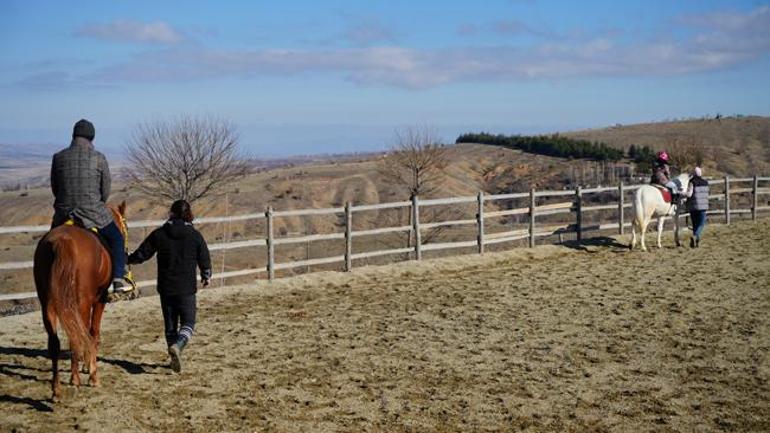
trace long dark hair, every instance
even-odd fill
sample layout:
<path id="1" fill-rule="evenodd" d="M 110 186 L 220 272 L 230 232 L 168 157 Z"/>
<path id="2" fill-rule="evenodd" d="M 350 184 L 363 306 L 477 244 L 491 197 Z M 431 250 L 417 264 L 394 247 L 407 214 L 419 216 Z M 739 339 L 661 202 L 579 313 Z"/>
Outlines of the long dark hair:
<path id="1" fill-rule="evenodd" d="M 194 220 L 194 216 L 191 209 L 191 205 L 185 200 L 176 200 L 172 205 L 170 209 L 171 219 L 181 219 L 186 222 L 190 223 Z"/>

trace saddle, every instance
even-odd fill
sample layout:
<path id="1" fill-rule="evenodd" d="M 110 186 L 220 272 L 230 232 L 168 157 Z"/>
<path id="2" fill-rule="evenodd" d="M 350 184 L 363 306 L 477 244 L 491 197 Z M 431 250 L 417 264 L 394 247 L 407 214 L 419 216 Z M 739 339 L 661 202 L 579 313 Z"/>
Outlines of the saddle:
<path id="1" fill-rule="evenodd" d="M 99 232 L 98 228 L 94 227 L 87 228 L 82 223 L 82 222 L 74 218 L 70 217 L 61 225 L 65 225 L 78 227 L 90 232 L 95 236 L 101 244 L 109 253 L 110 247 L 105 237 Z M 130 292 L 133 296 L 131 299 L 136 296 L 136 284 L 134 280 L 132 272 L 128 266 L 125 273 L 124 278 L 134 289 Z M 107 296 L 116 296 L 114 293 Z M 107 255 L 112 259 L 111 255 Z"/>
<path id="2" fill-rule="evenodd" d="M 665 203 L 671 203 L 673 199 L 673 195 L 670 189 L 664 186 L 656 184 L 651 185 L 655 187 L 660 191 Z"/>

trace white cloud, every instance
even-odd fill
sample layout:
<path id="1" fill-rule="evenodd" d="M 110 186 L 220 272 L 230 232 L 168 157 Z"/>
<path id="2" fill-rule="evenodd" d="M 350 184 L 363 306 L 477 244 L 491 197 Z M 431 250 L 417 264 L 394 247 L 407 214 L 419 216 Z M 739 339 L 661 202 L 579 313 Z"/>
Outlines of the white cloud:
<path id="1" fill-rule="evenodd" d="M 719 70 L 739 66 L 770 54 L 770 7 L 761 7 L 747 13 L 714 14 L 682 18 L 691 31 L 688 37 L 631 42 L 626 39 L 605 35 L 591 39 L 579 38 L 563 38 L 548 40 L 525 47 L 504 46 L 428 48 L 409 48 L 392 45 L 346 48 L 298 49 L 230 50 L 180 45 L 157 51 L 143 53 L 123 63 L 112 65 L 79 78 L 83 80 L 108 84 L 143 81 L 148 82 L 211 79 L 226 77 L 249 79 L 264 76 L 286 76 L 302 74 L 332 74 L 360 85 L 384 85 L 412 89 L 427 88 L 457 82 L 509 81 L 577 77 L 633 77 L 681 75 Z M 134 32 L 133 40 L 173 43 L 181 37 L 149 32 L 140 37 Z M 375 40 L 383 35 L 376 32 L 361 36 L 361 40 Z"/>
<path id="2" fill-rule="evenodd" d="M 165 22 L 160 21 L 147 23 L 131 20 L 117 20 L 112 22 L 103 24 L 90 24 L 82 26 L 75 30 L 75 35 L 78 36 L 110 41 L 136 43 L 159 44 L 163 44 L 170 45 L 179 43 L 185 40 L 184 35 Z"/>

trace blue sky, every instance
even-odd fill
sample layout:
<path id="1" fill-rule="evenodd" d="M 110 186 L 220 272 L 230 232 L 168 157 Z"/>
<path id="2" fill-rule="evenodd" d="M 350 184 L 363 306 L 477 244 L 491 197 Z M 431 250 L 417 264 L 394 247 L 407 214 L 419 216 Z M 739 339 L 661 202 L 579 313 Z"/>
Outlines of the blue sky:
<path id="1" fill-rule="evenodd" d="M 253 155 L 267 157 L 298 154 L 379 150 L 389 147 L 396 129 L 411 125 L 430 126 L 449 142 L 462 132 L 481 130 L 506 133 L 535 133 L 713 114 L 770 114 L 770 1 L 580 1 L 497 0 L 479 1 L 187 1 L 4 1 L 0 6 L 0 142 L 15 145 L 67 144 L 73 123 L 83 116 L 97 124 L 97 146 L 118 153 L 139 122 L 185 115 L 216 116 L 233 122 L 240 129 L 242 146 Z"/>

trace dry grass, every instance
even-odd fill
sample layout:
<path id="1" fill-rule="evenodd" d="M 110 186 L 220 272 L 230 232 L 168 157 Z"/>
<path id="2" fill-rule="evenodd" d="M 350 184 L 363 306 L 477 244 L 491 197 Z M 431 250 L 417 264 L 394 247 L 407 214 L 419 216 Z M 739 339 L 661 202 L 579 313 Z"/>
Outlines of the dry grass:
<path id="1" fill-rule="evenodd" d="M 704 160 L 706 171 L 709 175 L 728 174 L 738 176 L 746 176 L 770 172 L 770 117 L 749 116 L 749 117 L 683 121 L 650 123 L 600 129 L 570 132 L 563 134 L 575 138 L 603 141 L 614 146 L 626 149 L 632 144 L 638 145 L 647 145 L 654 149 L 668 149 L 671 153 L 679 150 L 700 153 Z M 697 155 L 683 158 L 689 163 L 697 159 Z"/>
<path id="2" fill-rule="evenodd" d="M 611 238 L 597 239 L 581 249 L 549 246 L 498 253 L 360 269 L 350 274 L 324 273 L 237 288 L 205 291 L 200 296 L 198 332 L 185 356 L 185 371 L 175 376 L 166 366 L 158 298 L 146 298 L 109 307 L 105 315 L 101 353 L 102 388 L 69 389 L 63 403 L 55 406 L 48 402 L 49 361 L 44 357 L 45 337 L 38 313 L 0 319 L 0 430 L 30 432 L 73 429 L 88 431 L 325 431 L 438 432 L 461 431 L 670 431 L 770 431 L 770 316 L 770 220 L 707 227 L 702 249 L 666 248 L 656 253 L 627 252 Z"/>

